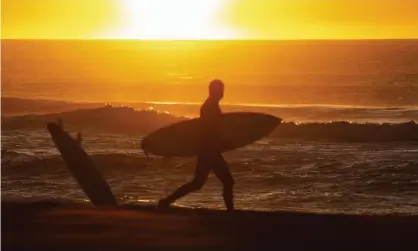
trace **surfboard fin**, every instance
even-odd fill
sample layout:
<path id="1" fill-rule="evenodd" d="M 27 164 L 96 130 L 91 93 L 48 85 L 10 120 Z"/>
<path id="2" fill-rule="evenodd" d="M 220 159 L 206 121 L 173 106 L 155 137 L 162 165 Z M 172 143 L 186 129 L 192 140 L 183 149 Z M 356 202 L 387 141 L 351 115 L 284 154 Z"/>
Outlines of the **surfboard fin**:
<path id="1" fill-rule="evenodd" d="M 62 130 L 64 127 L 63 122 L 61 118 L 57 118 L 57 124 Z"/>
<path id="2" fill-rule="evenodd" d="M 81 145 L 82 141 L 82 134 L 79 132 L 78 131 L 76 139 L 77 143 Z"/>

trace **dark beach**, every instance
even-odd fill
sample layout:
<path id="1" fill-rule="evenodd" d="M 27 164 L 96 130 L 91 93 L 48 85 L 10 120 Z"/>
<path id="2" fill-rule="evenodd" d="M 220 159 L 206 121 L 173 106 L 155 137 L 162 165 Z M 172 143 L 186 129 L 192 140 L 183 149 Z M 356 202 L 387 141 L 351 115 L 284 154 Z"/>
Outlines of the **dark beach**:
<path id="1" fill-rule="evenodd" d="M 418 216 L 380 216 L 340 215 L 288 212 L 262 212 L 240 211 L 231 214 L 222 211 L 184 208 L 174 208 L 164 212 L 157 211 L 151 206 L 125 205 L 120 209 L 97 209 L 83 205 L 65 205 L 49 202 L 22 203 L 2 202 L 2 250 L 121 250 L 142 250 L 155 249 L 174 250 L 242 249 L 258 250 L 262 248 L 271 248 L 285 250 L 303 250 L 317 248 L 329 250 L 353 249 L 406 250 L 417 250 L 416 233 L 418 221 Z"/>

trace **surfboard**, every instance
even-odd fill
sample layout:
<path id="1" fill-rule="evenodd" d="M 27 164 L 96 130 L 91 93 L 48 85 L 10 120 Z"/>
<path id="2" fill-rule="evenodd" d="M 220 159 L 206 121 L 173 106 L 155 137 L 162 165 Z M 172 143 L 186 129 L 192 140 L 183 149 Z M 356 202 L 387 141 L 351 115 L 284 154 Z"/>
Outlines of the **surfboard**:
<path id="1" fill-rule="evenodd" d="M 80 133 L 77 140 L 70 136 L 63 128 L 62 123 L 48 123 L 47 128 L 55 145 L 59 151 L 63 160 L 73 176 L 76 180 L 92 203 L 96 206 L 105 207 L 117 207 L 118 204 L 109 186 L 91 158 L 84 150 L 81 145 L 81 137 Z"/>
<path id="2" fill-rule="evenodd" d="M 200 119 L 196 118 L 190 120 L 182 121 L 156 130 L 145 137 L 142 141 L 141 146 L 144 152 L 166 157 L 192 157 L 197 155 L 198 151 L 199 141 Z M 223 114 L 221 120 L 221 137 L 223 141 L 228 142 L 228 146 L 223 147 L 220 151 L 224 152 L 236 149 L 250 144 L 270 134 L 282 121 L 282 119 L 268 114 L 251 112 L 234 112 Z"/>

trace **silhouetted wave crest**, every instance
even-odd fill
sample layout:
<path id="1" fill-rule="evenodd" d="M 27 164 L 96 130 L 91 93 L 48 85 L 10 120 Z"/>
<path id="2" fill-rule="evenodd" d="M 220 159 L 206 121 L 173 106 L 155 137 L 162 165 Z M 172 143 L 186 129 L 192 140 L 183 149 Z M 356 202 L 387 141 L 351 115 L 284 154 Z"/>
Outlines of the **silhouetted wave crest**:
<path id="1" fill-rule="evenodd" d="M 59 118 L 63 120 L 66 128 L 73 130 L 101 132 L 118 133 L 135 136 L 144 135 L 156 129 L 189 118 L 173 115 L 167 112 L 162 112 L 154 109 L 140 110 L 129 107 L 117 107 L 108 106 L 99 108 L 84 109 L 67 112 L 57 113 L 42 115 L 27 115 L 2 118 L 2 126 L 3 130 L 21 130 L 40 129 L 44 128 L 47 122 L 54 121 Z M 314 122 L 306 123 L 284 122 L 270 135 L 271 137 L 292 138 L 308 140 L 324 140 L 357 142 L 377 142 L 400 141 L 418 141 L 418 124 L 414 121 L 403 123 L 357 123 L 345 121 L 333 121 L 329 122 Z"/>

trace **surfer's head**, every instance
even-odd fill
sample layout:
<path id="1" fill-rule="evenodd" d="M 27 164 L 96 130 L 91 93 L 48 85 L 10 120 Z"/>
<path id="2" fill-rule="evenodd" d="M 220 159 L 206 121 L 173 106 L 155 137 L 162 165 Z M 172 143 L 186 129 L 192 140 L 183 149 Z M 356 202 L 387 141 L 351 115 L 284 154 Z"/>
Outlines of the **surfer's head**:
<path id="1" fill-rule="evenodd" d="M 209 97 L 218 101 L 222 99 L 224 94 L 224 83 L 220 80 L 216 79 L 212 81 L 211 81 L 209 85 Z"/>

